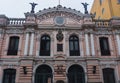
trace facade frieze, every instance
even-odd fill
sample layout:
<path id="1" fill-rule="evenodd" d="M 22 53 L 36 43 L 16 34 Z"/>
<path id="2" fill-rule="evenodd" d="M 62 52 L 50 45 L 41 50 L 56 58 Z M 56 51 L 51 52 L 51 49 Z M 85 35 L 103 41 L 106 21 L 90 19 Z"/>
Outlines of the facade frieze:
<path id="1" fill-rule="evenodd" d="M 14 28 L 16 29 L 14 29 L 10 28 L 12 29 L 8 29 L 4 31 L 8 34 L 21 34 L 25 31 L 18 29 Z"/>
<path id="2" fill-rule="evenodd" d="M 85 29 L 84 32 L 84 34 L 94 34 L 94 30 L 92 29 Z"/>
<path id="3" fill-rule="evenodd" d="M 100 64 L 100 65 L 102 69 L 107 68 L 115 68 L 117 65 L 118 64 L 112 63 L 113 64 L 107 63 L 105 64 Z"/>
<path id="4" fill-rule="evenodd" d="M 112 30 L 107 28 L 108 29 L 104 28 L 100 28 L 96 30 L 95 34 L 98 35 L 109 35 L 113 34 Z"/>
<path id="5" fill-rule="evenodd" d="M 32 32 L 30 33 L 35 32 L 35 29 L 33 28 L 28 28 L 24 31 L 27 33 Z"/>

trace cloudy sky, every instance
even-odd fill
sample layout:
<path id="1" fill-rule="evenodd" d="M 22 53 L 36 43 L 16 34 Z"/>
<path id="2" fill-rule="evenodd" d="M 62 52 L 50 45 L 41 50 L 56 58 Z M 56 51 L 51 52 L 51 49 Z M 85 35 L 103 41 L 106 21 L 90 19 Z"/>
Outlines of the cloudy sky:
<path id="1" fill-rule="evenodd" d="M 24 13 L 26 12 L 30 12 L 31 8 L 31 5 L 28 3 L 33 2 L 38 3 L 38 4 L 35 9 L 35 12 L 39 12 L 37 11 L 42 10 L 45 8 L 53 7 L 58 5 L 59 4 L 59 0 L 0 0 L 0 14 L 4 14 L 8 17 L 15 17 L 19 18 L 24 17 Z M 66 6 L 67 8 L 72 7 L 70 8 L 75 9 L 79 11 L 84 12 L 84 9 L 81 3 L 83 2 L 87 2 L 89 4 L 88 9 L 89 13 L 93 2 L 93 0 L 61 0 L 61 4 L 62 6 Z"/>

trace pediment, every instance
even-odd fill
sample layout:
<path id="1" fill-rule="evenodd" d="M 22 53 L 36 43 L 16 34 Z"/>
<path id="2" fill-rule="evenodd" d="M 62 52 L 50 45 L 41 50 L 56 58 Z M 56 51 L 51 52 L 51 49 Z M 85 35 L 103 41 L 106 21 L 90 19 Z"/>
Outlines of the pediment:
<path id="1" fill-rule="evenodd" d="M 63 7 L 61 5 L 57 5 L 59 6 L 51 8 L 50 7 L 47 9 L 40 10 L 40 11 L 36 13 L 37 17 L 39 17 L 44 16 L 48 17 L 56 15 L 64 14 L 68 15 L 66 14 L 70 15 L 74 15 L 78 16 L 82 18 L 84 15 L 84 14 L 79 11 L 78 11 L 74 9 Z M 45 17 L 43 17 L 43 18 L 44 18 Z"/>

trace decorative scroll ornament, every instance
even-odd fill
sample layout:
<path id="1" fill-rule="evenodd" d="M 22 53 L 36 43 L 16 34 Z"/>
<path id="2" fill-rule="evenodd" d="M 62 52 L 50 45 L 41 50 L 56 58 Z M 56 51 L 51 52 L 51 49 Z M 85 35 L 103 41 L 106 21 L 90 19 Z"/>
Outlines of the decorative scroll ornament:
<path id="1" fill-rule="evenodd" d="M 62 41 L 64 37 L 62 32 L 63 31 L 59 30 L 56 36 L 56 38 L 58 41 Z"/>

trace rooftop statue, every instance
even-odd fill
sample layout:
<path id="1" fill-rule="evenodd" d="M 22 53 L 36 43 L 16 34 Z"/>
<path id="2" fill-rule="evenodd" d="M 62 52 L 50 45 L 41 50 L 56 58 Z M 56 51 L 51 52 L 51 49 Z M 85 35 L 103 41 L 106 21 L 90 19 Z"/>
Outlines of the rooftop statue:
<path id="1" fill-rule="evenodd" d="M 34 13 L 35 6 L 39 4 L 32 2 L 34 3 L 30 3 L 32 7 L 31 9 L 31 13 Z"/>
<path id="2" fill-rule="evenodd" d="M 88 14 L 87 6 L 90 5 L 86 3 L 86 2 L 84 3 L 80 3 L 84 6 L 85 12 L 85 14 Z"/>

